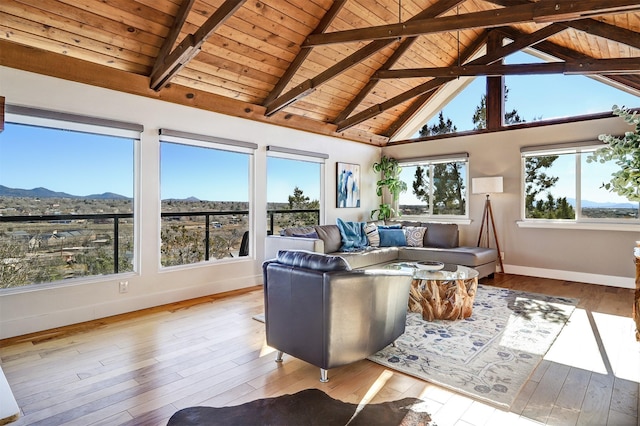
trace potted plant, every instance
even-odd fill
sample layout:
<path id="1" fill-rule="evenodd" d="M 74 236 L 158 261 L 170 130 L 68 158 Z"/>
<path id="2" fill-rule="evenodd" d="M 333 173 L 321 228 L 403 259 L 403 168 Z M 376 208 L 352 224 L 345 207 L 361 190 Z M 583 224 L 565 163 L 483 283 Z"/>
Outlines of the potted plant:
<path id="1" fill-rule="evenodd" d="M 627 108 L 613 105 L 613 113 L 621 117 L 630 125 L 634 126 L 634 131 L 625 132 L 623 138 L 610 135 L 600 135 L 599 139 L 604 142 L 607 146 L 596 151 L 587 158 L 587 162 L 598 161 L 602 162 L 614 160 L 620 168 L 613 173 L 609 182 L 603 183 L 603 187 L 610 191 L 627 198 L 630 201 L 640 202 L 640 116 Z M 637 246 L 634 251 L 636 267 L 635 290 L 633 309 L 633 315 L 636 325 L 636 339 L 640 342 L 640 242 L 636 242 Z"/>
<path id="2" fill-rule="evenodd" d="M 376 215 L 378 220 L 385 220 L 393 216 L 396 212 L 393 207 L 397 203 L 400 193 L 407 191 L 407 184 L 400 179 L 399 176 L 402 169 L 399 165 L 397 160 L 383 155 L 379 162 L 373 163 L 373 170 L 381 175 L 381 179 L 377 181 L 376 193 L 381 199 L 381 203 L 378 208 L 371 212 L 371 219 Z M 391 203 L 384 203 L 384 189 L 386 189 L 391 196 Z"/>

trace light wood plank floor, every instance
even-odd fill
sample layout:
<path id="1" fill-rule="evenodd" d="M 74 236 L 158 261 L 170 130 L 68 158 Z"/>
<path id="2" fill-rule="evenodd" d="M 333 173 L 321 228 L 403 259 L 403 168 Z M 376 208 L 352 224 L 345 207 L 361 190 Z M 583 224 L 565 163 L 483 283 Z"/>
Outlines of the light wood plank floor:
<path id="1" fill-rule="evenodd" d="M 584 425 L 639 426 L 640 344 L 633 338 L 632 307 L 632 290 L 498 273 L 493 280 L 480 280 L 484 284 L 580 299 L 576 313 L 525 386 L 510 411 L 503 411 L 424 381 L 392 371 L 366 360 L 330 371 L 330 382 L 319 383 L 317 368 L 288 356 L 280 366 L 274 362 L 274 352 L 264 344 L 263 324 L 251 319 L 263 310 L 262 288 L 192 300 L 27 336 L 0 341 L 1 364 L 23 414 L 15 425 L 164 425 L 175 411 L 193 405 L 223 406 L 318 387 L 336 398 L 353 403 L 387 401 L 411 396 L 425 399 L 434 420 L 439 426 L 458 425 Z"/>

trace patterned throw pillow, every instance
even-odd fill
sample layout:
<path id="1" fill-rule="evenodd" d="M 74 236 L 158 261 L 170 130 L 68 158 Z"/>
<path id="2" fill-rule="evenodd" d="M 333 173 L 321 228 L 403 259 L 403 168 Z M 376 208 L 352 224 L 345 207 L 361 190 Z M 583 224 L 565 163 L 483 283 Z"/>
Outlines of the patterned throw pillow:
<path id="1" fill-rule="evenodd" d="M 415 247 L 423 247 L 424 236 L 427 228 L 423 227 L 418 227 L 408 226 L 403 228 L 404 230 L 408 246 Z"/>
<path id="2" fill-rule="evenodd" d="M 369 242 L 369 245 L 373 247 L 379 247 L 380 243 L 380 238 L 377 225 L 374 223 L 369 223 L 364 226 L 364 230 Z"/>

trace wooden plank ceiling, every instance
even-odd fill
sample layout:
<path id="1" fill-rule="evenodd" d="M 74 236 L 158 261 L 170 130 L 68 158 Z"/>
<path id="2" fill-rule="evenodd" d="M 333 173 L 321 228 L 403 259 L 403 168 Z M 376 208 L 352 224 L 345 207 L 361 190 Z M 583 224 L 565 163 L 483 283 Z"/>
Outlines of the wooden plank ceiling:
<path id="1" fill-rule="evenodd" d="M 4 0 L 0 1 L 0 64 L 258 120 L 384 146 L 436 91 L 459 75 L 498 75 L 536 73 L 563 73 L 596 74 L 636 92 L 640 91 L 640 2 L 617 0 L 366 0 Z M 548 64 L 505 66 L 500 61 L 506 55 L 530 47 L 557 58 Z M 496 37 L 509 41 L 504 47 L 485 51 L 486 41 Z"/>

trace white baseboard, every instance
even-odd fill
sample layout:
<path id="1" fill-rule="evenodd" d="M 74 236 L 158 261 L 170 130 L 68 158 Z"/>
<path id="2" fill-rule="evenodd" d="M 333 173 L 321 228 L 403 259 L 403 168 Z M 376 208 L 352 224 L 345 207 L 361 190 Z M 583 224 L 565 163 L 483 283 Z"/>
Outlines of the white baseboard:
<path id="1" fill-rule="evenodd" d="M 635 279 L 628 277 L 612 276 L 571 271 L 558 270 L 511 265 L 504 264 L 506 273 L 529 276 L 554 279 L 603 285 L 613 287 L 617 287 L 635 289 Z"/>

